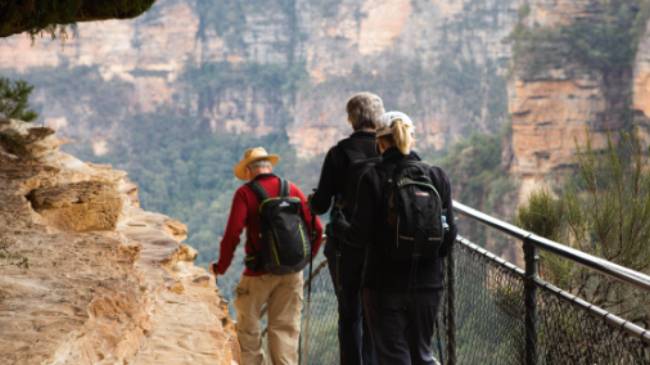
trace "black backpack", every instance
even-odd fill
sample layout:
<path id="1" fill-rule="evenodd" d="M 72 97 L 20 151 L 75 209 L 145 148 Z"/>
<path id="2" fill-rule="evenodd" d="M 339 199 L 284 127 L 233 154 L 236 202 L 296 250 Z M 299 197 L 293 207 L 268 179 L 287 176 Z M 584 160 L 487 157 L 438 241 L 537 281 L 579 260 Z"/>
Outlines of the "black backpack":
<path id="1" fill-rule="evenodd" d="M 352 218 L 356 214 L 358 207 L 358 198 L 360 186 L 364 176 L 368 173 L 381 161 L 381 157 L 377 156 L 373 157 L 367 157 L 363 152 L 352 149 L 342 149 L 350 161 L 345 176 L 346 182 L 343 193 L 338 197 L 330 215 L 330 220 L 335 227 L 345 227 L 349 228 Z M 332 229 L 328 234 L 332 234 L 343 242 L 351 246 L 358 247 L 363 247 L 363 243 L 353 242 L 348 241 L 345 237 L 340 237 L 336 229 Z"/>
<path id="2" fill-rule="evenodd" d="M 361 183 L 365 175 L 371 171 L 381 160 L 381 156 L 367 157 L 360 151 L 348 149 L 350 150 L 343 150 L 350 162 L 347 169 L 346 176 L 346 185 L 342 200 L 349 210 L 352 216 L 355 214 L 358 208 L 358 196 Z"/>
<path id="3" fill-rule="evenodd" d="M 289 183 L 285 180 L 280 178 L 280 195 L 276 197 L 270 197 L 261 185 L 255 179 L 248 184 L 260 201 L 259 212 L 261 227 L 261 250 L 252 255 L 247 256 L 245 260 L 246 266 L 255 271 L 264 270 L 270 273 L 280 275 L 298 272 L 302 270 L 310 260 L 311 254 L 310 236 L 304 219 L 302 203 L 298 197 L 289 196 Z"/>
<path id="4" fill-rule="evenodd" d="M 431 179 L 428 165 L 419 161 L 407 161 L 399 164 L 385 174 L 383 194 L 387 215 L 386 219 L 388 235 L 383 239 L 387 257 L 393 260 L 402 261 L 417 259 L 434 259 L 438 257 L 444 234 L 443 210 L 441 197 Z"/>

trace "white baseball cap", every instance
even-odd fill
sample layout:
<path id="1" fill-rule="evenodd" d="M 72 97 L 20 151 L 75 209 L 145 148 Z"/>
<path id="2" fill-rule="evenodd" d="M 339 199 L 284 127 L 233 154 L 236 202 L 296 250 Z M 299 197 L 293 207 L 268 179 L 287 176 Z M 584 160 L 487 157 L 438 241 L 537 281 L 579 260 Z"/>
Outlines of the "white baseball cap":
<path id="1" fill-rule="evenodd" d="M 411 134 L 413 134 L 415 129 L 412 121 L 410 117 L 404 113 L 399 111 L 390 111 L 385 113 L 380 117 L 379 121 L 379 125 L 376 132 L 376 137 L 380 137 L 391 134 L 393 133 L 392 128 L 395 121 L 400 120 L 409 127 Z"/>

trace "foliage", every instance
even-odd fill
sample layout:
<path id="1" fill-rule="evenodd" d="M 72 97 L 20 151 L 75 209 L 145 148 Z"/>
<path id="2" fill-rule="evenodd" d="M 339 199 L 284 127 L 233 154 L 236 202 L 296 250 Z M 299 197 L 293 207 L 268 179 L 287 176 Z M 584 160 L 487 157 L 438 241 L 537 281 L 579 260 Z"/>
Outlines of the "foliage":
<path id="1" fill-rule="evenodd" d="M 308 76 L 304 64 L 299 64 L 288 66 L 273 64 L 246 63 L 238 65 L 227 62 L 218 62 L 216 63 L 206 63 L 197 68 L 189 68 L 183 75 L 181 81 L 198 91 L 211 90 L 217 92 L 221 89 L 232 87 L 242 88 L 249 87 L 259 91 L 264 91 L 281 95 L 294 90 L 297 84 L 305 81 Z"/>
<path id="2" fill-rule="evenodd" d="M 550 192 L 543 189 L 532 194 L 529 198 L 526 205 L 519 208 L 517 214 L 517 225 L 521 225 L 538 234 L 553 240 L 557 240 L 562 239 L 560 229 L 564 217 L 564 207 L 561 201 L 553 198 Z"/>
<path id="3" fill-rule="evenodd" d="M 481 205 L 481 201 L 486 195 L 491 181 L 495 180 L 500 173 L 501 153 L 501 144 L 500 142 L 501 136 L 496 135 L 474 134 L 467 138 L 452 146 L 446 156 L 441 162 L 442 167 L 449 171 L 453 171 L 456 178 L 462 181 L 462 185 L 459 190 L 458 197 L 469 204 L 476 205 Z"/>
<path id="4" fill-rule="evenodd" d="M 7 118 L 17 119 L 29 122 L 37 118 L 38 114 L 29 107 L 29 97 L 33 89 L 33 86 L 22 80 L 12 81 L 8 78 L 0 77 L 0 116 L 3 116 Z"/>
<path id="5" fill-rule="evenodd" d="M 288 63 L 292 63 L 299 33 L 296 12 L 296 0 L 255 1 L 241 2 L 222 0 L 214 1 L 197 1 L 195 5 L 199 19 L 198 37 L 205 40 L 210 36 L 210 31 L 214 31 L 225 43 L 227 49 L 240 53 L 246 52 L 251 40 L 249 35 L 257 36 L 255 27 L 251 27 L 250 22 L 257 20 L 258 16 L 267 17 L 272 13 L 275 19 L 278 14 L 283 20 L 273 20 L 286 28 L 287 39 L 275 39 L 271 45 L 287 57 Z"/>
<path id="6" fill-rule="evenodd" d="M 216 33 L 226 41 L 229 47 L 235 49 L 243 47 L 244 43 L 243 35 L 246 24 L 246 14 L 243 3 L 236 1 L 227 1 L 219 0 L 217 1 L 197 1 L 196 5 L 199 16 L 199 37 L 203 38 L 207 38 L 209 29 L 213 29 Z"/>
<path id="7" fill-rule="evenodd" d="M 514 184 L 501 164 L 502 142 L 510 131 L 506 128 L 500 134 L 485 134 L 475 133 L 453 145 L 442 156 L 437 158 L 440 166 L 448 173 L 453 189 L 453 198 L 477 209 L 499 215 L 506 216 L 511 212 L 502 210 L 514 197 Z M 475 242 L 489 245 L 491 250 L 500 254 L 509 249 L 506 241 L 489 236 L 488 231 L 481 225 L 469 224 L 465 225 L 461 220 L 461 228 L 466 236 L 471 237 Z"/>
<path id="8" fill-rule="evenodd" d="M 604 74 L 613 70 L 628 68 L 632 66 L 636 53 L 641 32 L 645 32 L 646 15 L 638 12 L 638 5 L 633 1 L 601 1 L 599 5 L 603 8 L 596 19 L 580 18 L 568 26 L 561 29 L 562 35 L 568 44 L 571 58 L 582 64 L 599 71 Z"/>
<path id="9" fill-rule="evenodd" d="M 359 65 L 355 65 L 349 74 L 342 76 L 332 76 L 317 85 L 310 85 L 308 92 L 325 95 L 338 93 L 351 94 L 360 90 L 371 90 L 381 96 L 385 105 L 393 109 L 405 111 L 413 118 L 426 123 L 437 118 L 442 110 L 449 110 L 448 116 L 455 120 L 446 120 L 445 124 L 451 129 L 460 129 L 458 134 L 469 135 L 477 130 L 483 133 L 497 133 L 500 127 L 507 119 L 507 92 L 505 79 L 497 74 L 498 66 L 487 59 L 483 65 L 473 61 L 466 61 L 459 57 L 450 57 L 442 62 L 430 65 L 418 59 L 398 57 L 392 57 L 386 60 L 385 68 L 389 72 L 377 72 L 365 69 Z M 450 145 L 457 141 L 449 140 L 445 144 Z"/>
<path id="10" fill-rule="evenodd" d="M 520 11 L 520 21 L 510 36 L 510 40 L 514 42 L 513 47 L 514 63 L 526 78 L 535 78 L 542 75 L 543 71 L 568 66 L 572 63 L 581 65 L 602 75 L 613 73 L 620 73 L 631 68 L 638 48 L 639 39 L 644 32 L 650 12 L 648 0 L 620 1 L 597 0 L 593 6 L 599 9 L 584 17 L 579 17 L 570 24 L 558 27 L 530 27 L 523 24 L 530 11 L 528 5 L 524 5 Z"/>
<path id="11" fill-rule="evenodd" d="M 619 144 L 615 145 L 610 138 L 607 150 L 603 154 L 593 149 L 590 143 L 579 149 L 578 163 L 578 175 L 563 188 L 558 197 L 544 191 L 533 194 L 527 204 L 519 209 L 518 222 L 534 232 L 570 245 L 581 250 L 642 272 L 650 272 L 650 213 L 650 172 L 647 168 L 649 158 L 644 152 L 638 139 L 634 134 L 622 133 L 619 138 Z M 620 313 L 627 313 L 631 319 L 648 324 L 650 313 L 637 306 L 645 300 L 642 294 L 628 288 L 624 288 L 597 277 L 591 272 L 549 255 L 543 255 L 543 269 L 545 276 L 592 302 Z"/>
<path id="12" fill-rule="evenodd" d="M 569 214 L 567 208 L 562 200 L 554 198 L 551 192 L 543 189 L 535 192 L 529 197 L 526 205 L 522 205 L 517 211 L 516 224 L 549 239 L 562 242 L 567 234 L 565 220 Z M 563 288 L 572 288 L 574 285 L 572 271 L 574 268 L 571 262 L 561 259 L 554 255 L 543 252 L 541 254 L 543 262 L 543 275 L 552 282 Z M 573 214 L 577 213 L 577 210 L 572 210 Z M 574 204 L 570 208 L 575 208 Z"/>
<path id="13" fill-rule="evenodd" d="M 39 102 L 34 104 L 34 108 L 40 115 L 41 120 L 48 117 L 64 117 L 70 121 L 76 121 L 66 128 L 67 137 L 77 139 L 79 134 L 98 134 L 103 135 L 110 126 L 133 115 L 133 110 L 128 106 L 132 104 L 134 87 L 131 83 L 115 78 L 108 80 L 103 79 L 98 67 L 68 67 L 64 65 L 55 69 L 44 67 L 30 69 L 30 73 L 20 74 L 29 84 L 34 85 Z M 11 77 L 17 77 L 18 73 L 11 73 L 5 70 L 3 72 Z M 75 146 L 69 146 L 67 150 L 76 153 Z M 72 88 L 70 80 L 75 80 Z"/>
<path id="14" fill-rule="evenodd" d="M 42 31 L 51 32 L 57 30 L 57 25 L 68 24 L 83 21 L 119 18 L 131 18 L 140 15 L 151 7 L 155 0 L 121 0 L 117 1 L 111 0 L 63 0 L 49 1 L 43 0 L 21 1 L 10 0 L 0 2 L 0 38 L 16 33 L 27 31 L 34 35 Z"/>

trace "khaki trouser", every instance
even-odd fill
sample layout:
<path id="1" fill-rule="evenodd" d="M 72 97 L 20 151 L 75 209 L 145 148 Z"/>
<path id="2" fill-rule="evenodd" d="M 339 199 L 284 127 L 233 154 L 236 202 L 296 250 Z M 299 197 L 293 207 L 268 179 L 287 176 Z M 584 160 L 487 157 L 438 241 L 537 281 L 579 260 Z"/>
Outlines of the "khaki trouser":
<path id="1" fill-rule="evenodd" d="M 236 328 L 241 350 L 242 365 L 261 365 L 266 363 L 262 347 L 261 328 L 260 322 L 262 308 L 266 303 L 267 309 L 268 327 L 267 340 L 270 357 L 272 365 L 298 365 L 298 351 L 303 293 L 303 276 L 302 272 L 292 274 L 282 275 L 242 276 L 236 290 L 236 297 L 234 303 L 237 314 L 237 321 Z"/>

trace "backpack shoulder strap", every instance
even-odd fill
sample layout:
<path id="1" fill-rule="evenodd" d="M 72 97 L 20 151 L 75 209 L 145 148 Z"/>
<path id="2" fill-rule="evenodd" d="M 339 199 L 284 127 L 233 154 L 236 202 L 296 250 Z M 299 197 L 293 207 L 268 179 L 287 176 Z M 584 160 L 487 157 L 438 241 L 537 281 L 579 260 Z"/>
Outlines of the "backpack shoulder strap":
<path id="1" fill-rule="evenodd" d="M 365 154 L 358 150 L 350 148 L 342 148 L 344 153 L 348 158 L 348 159 L 351 165 L 352 164 L 356 162 L 365 160 L 368 158 Z"/>
<path id="2" fill-rule="evenodd" d="M 402 171 L 407 169 L 413 167 L 417 168 L 422 174 L 429 175 L 429 166 L 426 162 L 420 161 L 409 160 L 405 161 L 402 161 L 396 165 L 393 171 L 393 175 L 397 174 L 402 173 Z"/>
<path id="3" fill-rule="evenodd" d="M 279 177 L 280 187 L 280 197 L 288 197 L 289 195 L 289 184 L 287 180 L 280 178 Z"/>
<path id="4" fill-rule="evenodd" d="M 269 198 L 267 193 L 261 185 L 255 180 L 253 180 L 247 184 L 255 194 L 258 198 L 261 203 L 263 201 Z"/>

